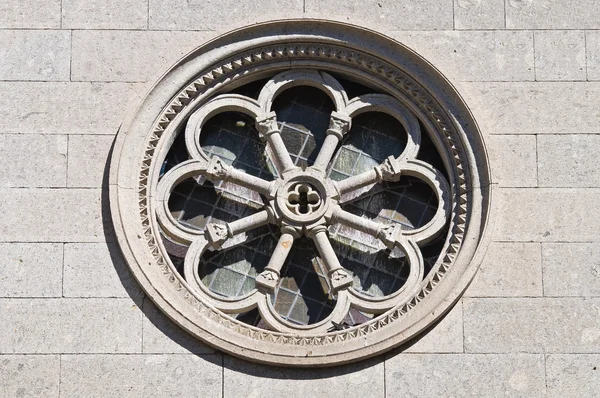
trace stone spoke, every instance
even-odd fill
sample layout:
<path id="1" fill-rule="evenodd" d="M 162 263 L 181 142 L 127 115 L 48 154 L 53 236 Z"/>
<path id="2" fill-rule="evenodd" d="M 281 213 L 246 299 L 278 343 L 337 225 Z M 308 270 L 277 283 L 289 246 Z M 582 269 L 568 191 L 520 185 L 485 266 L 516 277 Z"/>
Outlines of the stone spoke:
<path id="1" fill-rule="evenodd" d="M 280 130 L 277 125 L 276 115 L 273 111 L 265 117 L 261 119 L 257 119 L 256 124 L 260 137 L 266 139 L 272 151 L 275 158 L 275 164 L 280 175 L 282 175 L 287 172 L 296 168 L 284 143 L 280 133 Z"/>
<path id="2" fill-rule="evenodd" d="M 244 187 L 261 194 L 269 198 L 272 198 L 273 192 L 273 183 L 254 176 L 225 164 L 220 158 L 213 157 L 209 163 L 206 173 L 207 179 L 214 182 L 220 181 L 229 182 Z"/>
<path id="3" fill-rule="evenodd" d="M 377 166 L 372 169 L 337 182 L 337 187 L 339 191 L 340 195 L 357 190 L 366 186 L 374 184 L 383 181 L 399 181 L 401 176 L 401 163 L 396 160 L 393 156 L 389 156 L 382 164 Z"/>
<path id="4" fill-rule="evenodd" d="M 351 124 L 351 118 L 345 115 L 337 112 L 332 112 L 330 119 L 330 124 L 326 133 L 326 137 L 312 167 L 312 168 L 317 170 L 324 174 L 335 153 L 338 144 L 345 134 L 349 131 Z"/>
<path id="5" fill-rule="evenodd" d="M 327 269 L 327 274 L 331 282 L 333 293 L 336 293 L 340 290 L 352 286 L 353 280 L 349 273 L 342 267 L 328 237 L 325 226 L 316 226 L 309 233 L 309 237 L 313 240 L 321 258 Z"/>
<path id="6" fill-rule="evenodd" d="M 212 247 L 216 249 L 220 249 L 226 241 L 238 235 L 265 225 L 275 220 L 274 219 L 272 212 L 266 209 L 259 212 L 232 222 L 222 224 L 210 223 L 206 226 L 205 233 L 205 237 Z"/>
<path id="7" fill-rule="evenodd" d="M 281 230 L 282 233 L 270 259 L 269 262 L 262 273 L 257 276 L 256 281 L 256 287 L 261 291 L 273 294 L 280 277 L 280 272 L 292 248 L 295 239 L 297 239 L 300 235 L 295 229 L 287 226 L 284 226 Z"/>

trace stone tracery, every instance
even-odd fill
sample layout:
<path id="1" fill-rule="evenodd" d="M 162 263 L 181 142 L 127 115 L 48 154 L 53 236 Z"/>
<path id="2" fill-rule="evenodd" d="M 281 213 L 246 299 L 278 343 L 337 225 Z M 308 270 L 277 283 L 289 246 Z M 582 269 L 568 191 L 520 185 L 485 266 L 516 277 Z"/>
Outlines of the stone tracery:
<path id="1" fill-rule="evenodd" d="M 450 187 L 444 176 L 432 166 L 416 158 L 420 148 L 421 133 L 418 121 L 406 107 L 392 97 L 384 94 L 367 94 L 349 100 L 343 87 L 329 74 L 312 70 L 299 70 L 278 74 L 266 83 L 257 100 L 235 94 L 220 94 L 200 108 L 190 117 L 185 132 L 186 145 L 191 159 L 176 166 L 165 175 L 158 184 L 158 199 L 164 204 L 157 213 L 159 222 L 169 238 L 190 245 L 184 264 L 184 274 L 188 283 L 211 304 L 225 312 L 238 313 L 258 306 L 262 317 L 272 330 L 311 333 L 330 330 L 334 325 L 342 323 L 352 305 L 370 313 L 380 313 L 408 300 L 417 293 L 424 275 L 424 264 L 419 245 L 425 243 L 441 231 L 446 224 L 450 209 L 448 201 Z M 327 319 L 314 325 L 297 327 L 282 319 L 273 309 L 270 299 L 278 284 L 282 267 L 294 243 L 301 235 L 312 239 L 326 268 L 330 284 L 330 294 L 337 297 L 337 306 Z M 264 271 L 256 277 L 256 289 L 241 299 L 225 300 L 206 289 L 198 274 L 198 264 L 204 252 L 209 249 L 220 249 L 227 240 L 269 223 L 280 227 L 281 236 Z M 388 297 L 372 299 L 352 290 L 352 274 L 343 268 L 327 236 L 327 226 L 337 223 L 373 236 L 390 249 L 399 248 L 408 260 L 410 271 L 406 281 L 400 290 Z M 176 184 L 188 177 L 199 175 L 213 182 L 228 181 L 263 195 L 267 201 L 264 209 L 252 215 L 225 224 L 209 223 L 203 231 L 193 231 L 182 226 L 171 217 L 167 207 L 169 196 Z M 438 203 L 438 210 L 432 220 L 417 231 L 407 234 L 396 224 L 385 224 L 366 219 L 342 209 L 344 195 L 365 187 L 385 181 L 398 181 L 402 175 L 411 175 L 424 181 L 434 190 Z M 334 102 L 336 110 L 331 113 L 329 130 L 313 164 L 305 170 L 294 165 L 282 139 L 275 114 L 271 109 L 274 99 L 287 88 L 299 85 L 308 85 L 322 89 Z M 369 170 L 340 181 L 326 179 L 327 171 L 340 141 L 349 130 L 353 116 L 374 110 L 383 111 L 391 115 L 402 124 L 408 135 L 407 145 L 398 157 L 390 156 L 381 164 Z M 272 181 L 261 179 L 229 166 L 216 157 L 209 157 L 199 145 L 204 121 L 218 113 L 233 110 L 253 116 L 260 136 L 268 142 L 279 177 Z"/>

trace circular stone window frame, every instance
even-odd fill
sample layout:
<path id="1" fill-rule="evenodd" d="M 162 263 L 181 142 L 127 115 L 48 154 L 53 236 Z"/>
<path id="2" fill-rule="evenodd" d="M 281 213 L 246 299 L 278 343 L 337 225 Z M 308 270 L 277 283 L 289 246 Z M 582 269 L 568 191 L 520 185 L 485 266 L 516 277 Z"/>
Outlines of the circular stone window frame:
<path id="1" fill-rule="evenodd" d="M 434 66 L 405 46 L 376 32 L 350 25 L 323 20 L 287 20 L 265 23 L 233 31 L 206 43 L 182 58 L 154 84 L 133 112 L 129 112 L 117 135 L 110 164 L 110 207 L 118 243 L 133 274 L 152 301 L 171 319 L 189 333 L 216 348 L 251 361 L 288 366 L 329 366 L 369 358 L 409 341 L 442 317 L 460 297 L 474 276 L 488 246 L 492 221 L 491 202 L 493 186 L 483 137 L 467 105 L 450 82 Z M 265 330 L 241 322 L 216 309 L 195 292 L 175 269 L 160 238 L 153 200 L 161 164 L 176 135 L 165 133 L 187 119 L 208 98 L 251 81 L 296 68 L 338 73 L 393 96 L 414 112 L 433 134 L 432 140 L 443 159 L 451 159 L 449 176 L 451 189 L 450 237 L 434 267 L 425 278 L 418 293 L 412 299 L 362 324 L 334 332 L 303 335 Z"/>

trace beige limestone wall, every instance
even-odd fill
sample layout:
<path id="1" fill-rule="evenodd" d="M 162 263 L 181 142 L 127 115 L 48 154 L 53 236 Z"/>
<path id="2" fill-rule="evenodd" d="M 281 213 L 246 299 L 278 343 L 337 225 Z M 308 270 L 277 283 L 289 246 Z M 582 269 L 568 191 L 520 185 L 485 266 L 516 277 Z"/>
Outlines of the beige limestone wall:
<path id="1" fill-rule="evenodd" d="M 274 397 L 278 396 L 343 397 L 469 396 L 484 397 L 596 397 L 600 388 L 600 52 L 600 1 L 500 0 L 355 0 L 337 1 L 307 0 L 217 1 L 207 0 L 3 0 L 0 4 L 0 272 L 0 396 L 87 397 L 129 396 Z M 182 55 L 205 41 L 236 27 L 276 18 L 327 18 L 365 26 L 393 37 L 420 53 L 451 79 L 470 106 L 486 137 L 498 190 L 494 201 L 498 214 L 493 242 L 474 282 L 454 309 L 418 342 L 378 358 L 348 366 L 321 370 L 293 370 L 254 365 L 222 354 L 190 338 L 169 321 L 143 295 L 122 261 L 107 223 L 106 158 L 130 97 Z"/>

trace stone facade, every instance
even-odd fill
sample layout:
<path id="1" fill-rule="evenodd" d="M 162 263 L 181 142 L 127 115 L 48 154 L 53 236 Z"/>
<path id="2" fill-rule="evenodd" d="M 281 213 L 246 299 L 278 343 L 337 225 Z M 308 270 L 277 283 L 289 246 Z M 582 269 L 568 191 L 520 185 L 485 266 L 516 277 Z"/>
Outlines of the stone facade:
<path id="1" fill-rule="evenodd" d="M 8 0 L 0 4 L 0 157 L 4 172 L 0 177 L 0 259 L 0 396 L 15 396 L 247 396 L 461 396 L 594 397 L 600 389 L 600 239 L 600 168 L 594 166 L 600 154 L 600 73 L 600 6 L 594 1 L 547 2 L 506 0 L 378 1 L 317 2 L 243 1 L 208 4 L 204 1 L 24 1 Z M 325 369 L 285 369 L 253 364 L 220 353 L 183 333 L 143 295 L 120 255 L 111 229 L 106 186 L 108 152 L 129 103 L 181 56 L 203 42 L 232 29 L 257 22 L 280 18 L 330 18 L 374 29 L 405 44 L 432 62 L 458 89 L 478 121 L 488 147 L 496 189 L 492 204 L 498 216 L 492 241 L 478 275 L 454 308 L 422 338 L 383 356 L 350 365 Z"/>

